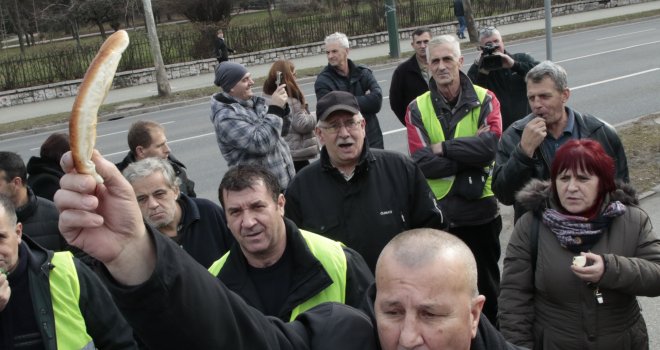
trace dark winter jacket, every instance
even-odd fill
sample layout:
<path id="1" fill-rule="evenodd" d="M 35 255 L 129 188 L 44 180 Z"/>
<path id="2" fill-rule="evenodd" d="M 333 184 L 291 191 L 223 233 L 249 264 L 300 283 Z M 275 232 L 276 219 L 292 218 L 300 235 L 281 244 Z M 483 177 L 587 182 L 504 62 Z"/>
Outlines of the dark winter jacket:
<path id="1" fill-rule="evenodd" d="M 224 39 L 216 37 L 214 41 L 214 55 L 217 59 L 219 63 L 226 61 L 228 61 L 228 53 L 230 52 L 234 53 L 234 50 L 228 47 Z"/>
<path id="2" fill-rule="evenodd" d="M 80 291 L 78 307 L 85 321 L 88 333 L 93 340 L 95 346 L 100 349 L 137 349 L 133 336 L 132 330 L 115 305 L 110 295 L 98 278 L 87 266 L 74 259 L 74 264 L 77 271 Z M 41 332 L 41 339 L 46 350 L 57 350 L 57 344 L 49 278 L 50 271 L 58 268 L 51 263 L 53 252 L 45 249 L 36 244 L 28 237 L 24 237 L 21 251 L 27 252 L 28 256 L 26 273 L 28 273 L 28 280 L 33 313 Z"/>
<path id="3" fill-rule="evenodd" d="M 501 119 L 498 100 L 492 92 L 488 91 L 483 102 L 480 101 L 469 78 L 461 71 L 460 76 L 461 92 L 454 108 L 448 105 L 437 90 L 437 85 L 432 77 L 429 84 L 431 100 L 436 114 L 443 129 L 445 140 L 442 144 L 443 152 L 442 157 L 432 151 L 432 142 L 424 124 L 417 100 L 410 103 L 406 122 L 410 154 L 427 179 L 436 179 L 454 176 L 458 177 L 466 171 L 488 167 L 493 163 L 501 130 Z M 437 201 L 450 227 L 471 226 L 488 223 L 499 215 L 496 199 L 492 196 L 471 200 L 465 198 L 455 193 L 455 184 L 449 193 L 443 198 Z M 490 131 L 468 137 L 454 138 L 456 127 L 461 120 L 471 115 L 471 111 L 480 107 L 479 126 L 486 125 L 490 126 Z"/>
<path id="4" fill-rule="evenodd" d="M 247 304 L 242 298 L 230 290 L 162 234 L 150 230 L 149 234 L 155 245 L 157 263 L 152 276 L 139 286 L 131 287 L 122 286 L 115 282 L 105 269 L 102 274 L 119 307 L 138 335 L 150 349 L 173 349 L 292 350 L 372 350 L 376 348 L 371 322 L 363 313 L 343 304 L 333 303 L 324 303 L 300 315 L 294 322 L 286 323 L 274 317 L 267 317 Z"/>
<path id="5" fill-rule="evenodd" d="M 196 194 L 194 190 L 195 183 L 187 177 L 186 168 L 184 164 L 177 159 L 171 154 L 169 154 L 167 159 L 174 170 L 176 175 L 181 181 L 180 187 L 180 191 L 190 197 L 196 197 Z M 137 161 L 137 160 L 133 151 L 129 151 L 128 153 L 121 162 L 115 164 L 121 173 L 129 164 Z"/>
<path id="6" fill-rule="evenodd" d="M 221 207 L 214 203 L 206 199 L 196 198 L 191 198 L 182 193 L 177 201 L 181 207 L 182 213 L 180 227 L 177 231 L 177 241 L 183 248 L 187 252 L 198 262 L 203 266 L 207 268 L 216 260 L 220 258 L 225 252 L 229 250 L 235 241 L 226 224 L 224 213 Z"/>
<path id="7" fill-rule="evenodd" d="M 499 322 L 501 331 L 509 341 L 538 350 L 605 350 L 648 349 L 648 338 L 645 323 L 635 296 L 639 295 L 653 297 L 660 295 L 660 238 L 653 231 L 648 215 L 635 205 L 634 192 L 628 187 L 621 187 L 606 198 L 603 208 L 612 201 L 618 200 L 626 205 L 626 213 L 614 218 L 590 251 L 602 255 L 605 263 L 605 272 L 597 284 L 587 283 L 576 276 L 570 269 L 574 253 L 561 246 L 556 237 L 540 219 L 536 247 L 530 242 L 535 212 L 540 213 L 547 208 L 559 208 L 552 196 L 548 181 L 534 180 L 517 194 L 517 198 L 529 211 L 516 224 L 508 246 L 504 265 L 499 302 Z M 596 288 L 602 295 L 603 304 L 599 304 L 595 296 Z M 533 253 L 536 248 L 536 270 L 532 269 Z"/>
<path id="8" fill-rule="evenodd" d="M 311 252 L 299 230 L 293 222 L 285 218 L 285 222 L 287 238 L 287 250 L 292 254 L 293 268 L 291 275 L 292 279 L 286 303 L 281 308 L 277 317 L 285 321 L 289 321 L 292 309 L 318 294 L 322 290 L 328 287 L 333 281 L 320 262 Z M 226 262 L 217 277 L 230 289 L 245 299 L 248 304 L 264 312 L 256 287 L 248 277 L 248 264 L 238 244 L 232 247 Z M 355 307 L 359 306 L 367 289 L 374 281 L 373 275 L 360 255 L 350 248 L 344 247 L 343 250 L 347 260 L 345 304 Z"/>
<path id="9" fill-rule="evenodd" d="M 436 205 L 434 197 L 420 170 L 409 158 L 397 153 L 381 150 L 372 150 L 365 144 L 352 178 L 348 181 L 331 163 L 326 148 L 322 148 L 320 160 L 306 167 L 296 176 L 285 193 L 286 198 L 285 215 L 296 223 L 302 229 L 318 233 L 334 240 L 342 242 L 362 255 L 370 269 L 374 271 L 378 255 L 391 238 L 405 230 L 424 227 L 440 229 L 444 227 L 442 214 Z"/>
<path id="10" fill-rule="evenodd" d="M 531 56 L 525 53 L 519 53 L 511 54 L 505 51 L 515 62 L 513 66 L 509 69 L 504 68 L 497 70 L 493 70 L 486 74 L 480 73 L 478 64 L 472 64 L 468 72 L 468 76 L 473 83 L 494 92 L 500 103 L 502 119 L 502 130 L 506 130 L 513 122 L 527 116 L 531 111 L 527 98 L 525 75 L 539 63 Z"/>
<path id="11" fill-rule="evenodd" d="M 541 151 L 541 147 L 536 149 L 532 158 L 528 157 L 520 147 L 520 142 L 524 128 L 535 116 L 531 114 L 513 123 L 503 134 L 498 146 L 495 166 L 493 176 L 492 188 L 498 200 L 505 205 L 514 205 L 516 221 L 526 211 L 515 200 L 515 194 L 532 179 L 546 180 L 550 178 L 550 168 L 553 158 Z M 607 153 L 615 160 L 616 178 L 625 182 L 629 182 L 627 161 L 623 146 L 614 128 L 602 120 L 588 114 L 582 114 L 577 111 L 573 110 L 577 138 L 588 138 L 599 142 Z M 568 112 L 570 108 L 566 107 Z"/>
<path id="12" fill-rule="evenodd" d="M 40 157 L 33 156 L 28 160 L 27 167 L 27 184 L 37 196 L 53 201 L 54 193 L 60 188 L 59 181 L 64 174 L 58 162 L 46 160 Z"/>
<path id="13" fill-rule="evenodd" d="M 405 115 L 408 104 L 418 96 L 429 90 L 428 82 L 422 74 L 416 55 L 414 55 L 402 63 L 396 68 L 392 76 L 389 93 L 389 99 L 391 108 L 401 123 L 405 126 Z"/>
<path id="14" fill-rule="evenodd" d="M 463 1 L 461 0 L 454 0 L 454 15 L 457 17 L 464 16 L 464 10 Z"/>
<path id="15" fill-rule="evenodd" d="M 16 209 L 17 219 L 23 226 L 23 233 L 28 235 L 30 238 L 43 247 L 50 250 L 59 251 L 64 250 L 67 246 L 63 238 L 60 233 L 58 225 L 59 217 L 59 212 L 52 201 L 36 196 L 30 187 L 27 187 L 28 195 L 28 203 L 23 206 Z"/>
<path id="16" fill-rule="evenodd" d="M 317 101 L 328 93 L 334 91 L 346 91 L 352 93 L 357 99 L 360 111 L 366 122 L 366 131 L 368 143 L 371 148 L 384 148 L 383 137 L 377 115 L 381 108 L 383 99 L 382 90 L 370 69 L 363 65 L 357 65 L 348 59 L 349 75 L 346 77 L 339 74 L 336 69 L 328 64 L 318 75 L 314 85 Z"/>
<path id="17" fill-rule="evenodd" d="M 472 340 L 470 350 L 523 350 L 523 348 L 518 347 L 506 342 L 503 336 L 497 331 L 483 314 L 481 313 L 476 335 Z M 376 324 L 374 304 L 376 296 L 376 284 L 371 285 L 366 294 L 360 309 L 368 315 L 374 325 Z M 376 331 L 374 337 L 378 340 L 378 335 Z"/>

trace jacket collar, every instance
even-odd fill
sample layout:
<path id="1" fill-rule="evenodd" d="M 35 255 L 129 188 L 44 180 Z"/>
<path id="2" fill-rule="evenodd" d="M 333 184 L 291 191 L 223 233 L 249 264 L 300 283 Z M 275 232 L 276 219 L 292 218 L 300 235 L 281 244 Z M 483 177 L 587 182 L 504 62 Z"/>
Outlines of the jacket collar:
<path id="1" fill-rule="evenodd" d="M 293 263 L 292 280 L 285 306 L 281 311 L 280 317 L 287 320 L 293 308 L 317 294 L 328 286 L 333 283 L 330 277 L 323 267 L 320 261 L 312 254 L 298 228 L 291 220 L 284 218 L 287 238 L 287 252 L 292 255 Z M 256 287 L 248 277 L 247 268 L 247 261 L 239 246 L 236 242 L 230 250 L 230 254 L 218 276 L 228 288 L 240 295 L 251 305 L 262 305 L 256 292 Z"/>
<path id="2" fill-rule="evenodd" d="M 365 137 L 363 148 L 354 172 L 354 177 L 367 172 L 369 169 L 369 163 L 375 161 L 375 157 L 370 150 L 367 142 Z M 329 155 L 325 146 L 321 148 L 320 159 L 320 163 L 322 170 L 330 173 L 330 174 L 338 176 L 344 179 L 343 175 L 332 164 L 329 158 Z"/>
<path id="3" fill-rule="evenodd" d="M 185 229 L 195 222 L 200 220 L 201 216 L 197 204 L 189 197 L 185 193 L 180 193 L 177 201 L 181 207 L 182 211 L 182 221 L 179 225 L 181 226 L 181 231 L 187 230 Z"/>
<path id="4" fill-rule="evenodd" d="M 38 208 L 37 197 L 29 186 L 26 186 L 28 200 L 26 204 L 19 208 L 16 208 L 16 212 L 18 221 L 22 222 L 33 215 Z"/>

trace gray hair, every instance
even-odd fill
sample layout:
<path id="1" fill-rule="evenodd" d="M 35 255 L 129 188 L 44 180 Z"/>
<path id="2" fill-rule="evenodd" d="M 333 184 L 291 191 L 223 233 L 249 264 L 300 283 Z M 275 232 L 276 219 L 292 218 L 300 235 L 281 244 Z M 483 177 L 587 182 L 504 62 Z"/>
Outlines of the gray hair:
<path id="1" fill-rule="evenodd" d="M 568 88 L 567 78 L 567 74 L 564 68 L 550 61 L 547 60 L 540 63 L 530 70 L 527 74 L 525 80 L 527 84 L 530 81 L 534 83 L 539 83 L 546 77 L 550 78 L 554 83 L 556 89 L 561 92 Z"/>
<path id="2" fill-rule="evenodd" d="M 454 36 L 445 34 L 435 37 L 430 40 L 428 45 L 426 49 L 426 56 L 428 61 L 430 58 L 430 50 L 436 47 L 443 45 L 449 45 L 452 52 L 457 60 L 461 57 L 460 43 L 458 41 Z"/>
<path id="3" fill-rule="evenodd" d="M 8 220 L 9 225 L 15 227 L 18 221 L 17 220 L 17 216 L 15 211 L 15 207 L 12 201 L 7 196 L 0 194 L 0 207 L 2 207 L 3 208 L 5 212 L 5 216 Z"/>
<path id="4" fill-rule="evenodd" d="M 500 34 L 499 30 L 492 26 L 487 26 L 489 27 L 484 27 L 479 29 L 478 34 L 478 39 L 480 42 L 483 38 L 487 38 L 495 35 L 499 35 L 501 38 L 501 32 Z"/>
<path id="5" fill-rule="evenodd" d="M 338 42 L 341 46 L 345 48 L 349 48 L 349 42 L 348 38 L 345 33 L 336 32 L 334 33 L 329 35 L 323 40 L 326 45 L 333 42 Z"/>
<path id="6" fill-rule="evenodd" d="M 162 173 L 167 185 L 174 189 L 179 187 L 181 180 L 177 177 L 175 172 L 168 160 L 162 159 L 155 157 L 149 157 L 133 163 L 129 164 L 123 172 L 123 176 L 127 179 L 129 183 L 133 184 L 134 181 L 147 177 L 158 171 Z"/>
<path id="7" fill-rule="evenodd" d="M 455 264 L 459 264 L 458 270 L 463 272 L 466 280 L 466 286 L 474 298 L 478 295 L 477 279 L 478 275 L 475 259 L 469 247 L 461 240 L 455 236 L 443 231 L 427 228 L 421 228 L 402 232 L 393 238 L 386 246 L 383 250 L 377 262 L 376 271 L 382 263 L 381 261 L 385 255 L 391 255 L 397 263 L 411 269 L 430 263 L 439 256 L 449 256 Z"/>

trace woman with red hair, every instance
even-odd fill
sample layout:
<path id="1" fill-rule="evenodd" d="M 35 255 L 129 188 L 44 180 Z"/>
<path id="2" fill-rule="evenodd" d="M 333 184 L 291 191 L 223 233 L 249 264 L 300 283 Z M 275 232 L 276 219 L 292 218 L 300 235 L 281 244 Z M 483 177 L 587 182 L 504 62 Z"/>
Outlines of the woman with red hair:
<path id="1" fill-rule="evenodd" d="M 660 296 L 660 239 L 653 231 L 648 215 L 640 208 L 634 191 L 629 185 L 614 183 L 615 168 L 613 159 L 607 155 L 599 143 L 590 139 L 571 140 L 558 149 L 551 167 L 551 181 L 533 180 L 515 196 L 529 211 L 516 224 L 506 252 L 500 293 L 498 318 L 501 332 L 510 342 L 536 350 L 631 349 L 649 349 L 646 326 L 636 299 L 636 295 L 649 296 Z"/>
<path id="2" fill-rule="evenodd" d="M 277 87 L 277 79 L 278 71 L 280 74 L 280 84 L 286 84 L 286 89 L 288 97 L 289 113 L 285 118 L 285 123 L 283 129 L 283 135 L 285 140 L 289 146 L 294 165 L 296 172 L 300 171 L 303 167 L 309 164 L 309 160 L 316 157 L 319 152 L 319 146 L 314 131 L 316 120 L 315 116 L 310 113 L 304 96 L 296 81 L 296 72 L 295 67 L 291 61 L 287 60 L 279 60 L 274 62 L 264 83 L 263 88 L 264 97 L 269 98 Z"/>

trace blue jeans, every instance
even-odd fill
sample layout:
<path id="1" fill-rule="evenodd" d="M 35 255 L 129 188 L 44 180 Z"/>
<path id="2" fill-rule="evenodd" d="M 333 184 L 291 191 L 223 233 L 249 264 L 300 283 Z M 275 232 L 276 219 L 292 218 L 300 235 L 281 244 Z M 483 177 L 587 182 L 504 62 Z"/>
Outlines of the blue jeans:
<path id="1" fill-rule="evenodd" d="M 458 33 L 463 34 L 463 33 L 466 29 L 466 20 L 464 16 L 457 16 L 458 24 L 459 24 Z"/>

